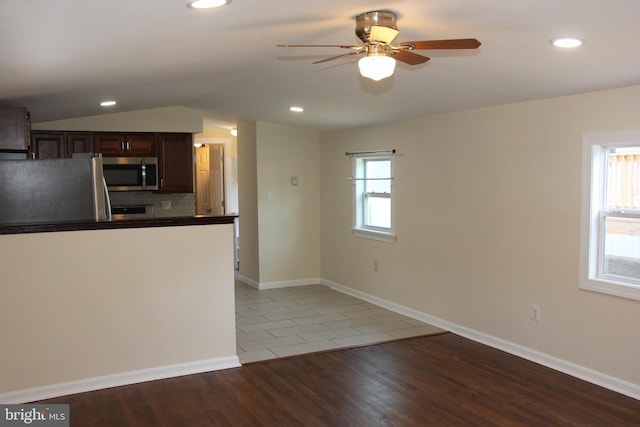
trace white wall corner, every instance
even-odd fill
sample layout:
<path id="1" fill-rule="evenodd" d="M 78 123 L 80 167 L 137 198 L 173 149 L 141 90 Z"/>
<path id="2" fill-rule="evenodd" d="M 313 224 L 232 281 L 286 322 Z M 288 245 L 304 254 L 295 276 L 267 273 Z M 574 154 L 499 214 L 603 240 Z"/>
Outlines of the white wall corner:
<path id="1" fill-rule="evenodd" d="M 260 289 L 259 284 L 258 282 L 254 280 L 243 275 L 237 271 L 235 273 L 235 279 L 245 284 L 257 289 Z"/>

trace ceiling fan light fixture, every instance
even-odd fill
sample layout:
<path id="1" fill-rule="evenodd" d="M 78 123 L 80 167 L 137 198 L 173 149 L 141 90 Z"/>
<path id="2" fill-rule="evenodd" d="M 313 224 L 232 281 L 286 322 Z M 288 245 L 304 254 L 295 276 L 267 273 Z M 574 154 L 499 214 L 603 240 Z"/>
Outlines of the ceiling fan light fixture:
<path id="1" fill-rule="evenodd" d="M 453 49 L 477 49 L 482 44 L 474 38 L 436 40 L 404 41 L 395 46 L 391 44 L 399 32 L 396 25 L 396 14 L 388 10 L 364 12 L 356 16 L 356 34 L 363 43 L 358 45 L 295 44 L 278 44 L 277 47 L 297 48 L 318 47 L 326 48 L 331 47 L 351 50 L 350 52 L 337 55 L 313 62 L 313 64 L 324 63 L 336 59 L 365 53 L 364 57 L 357 62 L 361 76 L 377 81 L 392 76 L 395 70 L 396 61 L 412 66 L 426 63 L 431 58 L 414 52 L 414 50 Z"/>
<path id="2" fill-rule="evenodd" d="M 382 56 L 374 55 L 372 56 L 367 56 L 362 58 L 358 61 L 358 65 L 361 76 L 377 81 L 390 77 L 395 72 L 396 60 L 388 56 Z"/>
<path id="3" fill-rule="evenodd" d="M 370 29 L 369 40 L 373 42 L 379 42 L 389 44 L 396 38 L 399 33 L 398 29 L 381 26 L 373 25 Z"/>
<path id="4" fill-rule="evenodd" d="M 194 9 L 205 9 L 214 8 L 222 6 L 229 4 L 232 0 L 192 0 L 187 3 L 187 7 Z"/>

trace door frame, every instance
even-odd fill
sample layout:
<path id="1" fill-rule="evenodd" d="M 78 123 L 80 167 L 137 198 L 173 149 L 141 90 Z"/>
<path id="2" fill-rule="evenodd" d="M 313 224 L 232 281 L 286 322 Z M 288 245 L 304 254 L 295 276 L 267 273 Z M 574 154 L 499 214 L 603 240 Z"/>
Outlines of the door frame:
<path id="1" fill-rule="evenodd" d="M 200 144 L 211 145 L 220 144 L 224 146 L 224 160 L 223 164 L 224 170 L 224 174 L 223 178 L 224 182 L 225 204 L 225 214 L 238 214 L 237 209 L 237 202 L 238 198 L 237 191 L 237 184 L 234 188 L 232 184 L 234 180 L 233 174 L 236 173 L 232 158 L 229 154 L 231 151 L 231 138 L 204 138 L 194 137 L 194 144 Z M 230 200 L 234 203 L 229 203 Z"/>
<path id="2" fill-rule="evenodd" d="M 238 215 L 238 197 L 237 174 L 237 158 L 233 158 L 228 154 L 232 152 L 232 138 L 206 138 L 194 137 L 194 145 L 199 144 L 209 145 L 216 144 L 222 144 L 224 147 L 224 159 L 223 163 L 224 171 L 223 177 L 224 183 L 225 205 L 225 215 Z M 237 271 L 239 261 L 238 257 L 239 251 L 238 245 L 239 239 L 239 232 L 238 221 L 236 217 L 234 228 L 234 263 Z M 194 167 L 194 175 L 196 169 Z"/>

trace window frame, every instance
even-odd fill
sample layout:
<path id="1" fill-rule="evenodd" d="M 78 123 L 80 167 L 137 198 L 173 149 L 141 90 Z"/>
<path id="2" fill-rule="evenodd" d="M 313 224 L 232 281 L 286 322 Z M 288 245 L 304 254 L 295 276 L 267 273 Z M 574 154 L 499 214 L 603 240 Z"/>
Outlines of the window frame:
<path id="1" fill-rule="evenodd" d="M 607 208 L 606 204 L 607 184 L 607 151 L 612 148 L 633 147 L 640 147 L 640 130 L 630 132 L 616 132 L 587 134 L 583 136 L 582 216 L 581 227 L 580 288 L 583 289 L 636 300 L 640 300 L 640 281 L 633 278 L 604 273 L 604 249 L 605 219 L 609 217 L 619 217 L 640 220 L 640 211 L 634 210 L 621 211 Z"/>
<path id="2" fill-rule="evenodd" d="M 394 166 L 394 155 L 387 152 L 382 153 L 352 154 L 352 158 L 353 176 L 352 180 L 353 192 L 353 217 L 352 234 L 357 237 L 366 238 L 391 243 L 396 241 L 395 227 Z M 378 193 L 366 191 L 367 186 L 366 167 L 366 162 L 371 161 L 384 161 L 386 160 L 390 162 L 390 193 Z M 367 225 L 366 215 L 368 210 L 366 202 L 370 198 L 388 198 L 390 201 L 390 228 Z"/>

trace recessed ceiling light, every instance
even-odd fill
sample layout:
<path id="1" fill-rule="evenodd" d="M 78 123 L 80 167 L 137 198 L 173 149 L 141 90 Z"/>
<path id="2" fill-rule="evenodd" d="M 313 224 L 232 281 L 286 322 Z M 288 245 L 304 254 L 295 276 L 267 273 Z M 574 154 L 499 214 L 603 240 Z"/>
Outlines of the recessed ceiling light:
<path id="1" fill-rule="evenodd" d="M 585 43 L 581 39 L 574 37 L 560 37 L 551 40 L 552 44 L 557 47 L 568 48 L 573 48 L 582 46 Z"/>
<path id="2" fill-rule="evenodd" d="M 303 112 L 304 110 L 304 108 L 297 106 L 293 106 L 288 109 L 293 112 Z"/>
<path id="3" fill-rule="evenodd" d="M 106 100 L 108 101 L 102 101 L 99 105 L 103 107 L 107 107 L 116 105 L 116 101 L 110 100 Z"/>
<path id="4" fill-rule="evenodd" d="M 219 7 L 230 3 L 232 0 L 192 0 L 187 3 L 187 7 L 194 9 L 206 9 Z"/>

